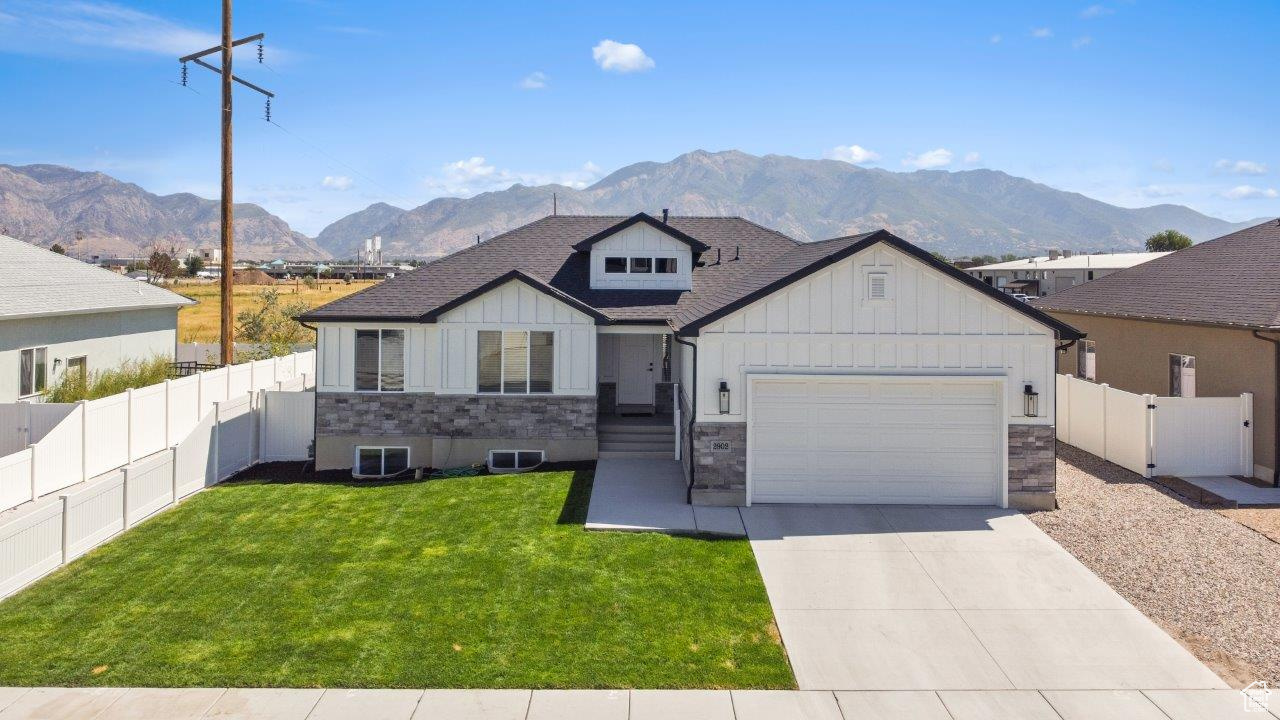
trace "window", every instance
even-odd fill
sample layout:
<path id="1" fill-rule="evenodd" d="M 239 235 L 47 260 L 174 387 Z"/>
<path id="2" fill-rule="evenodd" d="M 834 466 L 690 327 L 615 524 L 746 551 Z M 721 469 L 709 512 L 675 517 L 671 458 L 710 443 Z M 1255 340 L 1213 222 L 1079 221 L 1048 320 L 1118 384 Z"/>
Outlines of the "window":
<path id="1" fill-rule="evenodd" d="M 1091 281 L 1095 279 L 1095 274 L 1093 270 L 1089 270 L 1088 272 L 1087 270 L 1087 281 Z"/>
<path id="2" fill-rule="evenodd" d="M 545 458 L 545 453 L 541 450 L 490 450 L 488 460 L 488 467 L 494 471 L 511 471 L 532 469 L 543 463 Z"/>
<path id="3" fill-rule="evenodd" d="M 646 257 L 632 257 L 630 260 L 630 273 L 650 273 L 653 271 L 652 264 L 654 259 Z"/>
<path id="4" fill-rule="evenodd" d="M 610 274 L 623 273 L 627 272 L 627 259 L 624 257 L 605 257 L 605 272 Z"/>
<path id="5" fill-rule="evenodd" d="M 356 330 L 355 389 L 361 391 L 401 392 L 404 388 L 404 330 Z"/>
<path id="6" fill-rule="evenodd" d="M 43 392 L 47 385 L 47 347 L 23 349 L 20 353 L 20 396 L 30 396 Z"/>
<path id="7" fill-rule="evenodd" d="M 554 333 L 549 331 L 478 331 L 478 344 L 477 392 L 484 393 L 522 394 L 552 392 L 554 367 Z"/>
<path id="8" fill-rule="evenodd" d="M 1077 353 L 1077 377 L 1083 379 L 1091 381 L 1096 381 L 1096 356 L 1095 341 L 1087 340 L 1080 340 L 1078 344 Z"/>
<path id="9" fill-rule="evenodd" d="M 410 452 L 408 447 L 357 447 L 353 473 L 356 477 L 382 477 L 394 475 L 404 472 L 409 468 L 409 458 Z"/>
<path id="10" fill-rule="evenodd" d="M 87 356 L 79 356 L 73 357 L 67 359 L 67 373 L 73 373 L 83 381 L 87 379 Z"/>
<path id="11" fill-rule="evenodd" d="M 674 274 L 678 272 L 677 263 L 677 258 L 655 258 L 655 272 L 661 274 Z"/>
<path id="12" fill-rule="evenodd" d="M 1169 395 L 1175 397 L 1186 397 L 1191 398 L 1196 397 L 1196 387 L 1195 376 L 1196 362 L 1194 356 L 1177 354 L 1169 354 Z"/>

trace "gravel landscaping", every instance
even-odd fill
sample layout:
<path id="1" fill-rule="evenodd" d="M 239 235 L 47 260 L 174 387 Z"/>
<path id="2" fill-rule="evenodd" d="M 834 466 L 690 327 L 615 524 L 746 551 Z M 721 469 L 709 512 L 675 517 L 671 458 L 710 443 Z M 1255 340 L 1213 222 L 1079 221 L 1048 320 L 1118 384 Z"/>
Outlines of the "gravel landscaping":
<path id="1" fill-rule="evenodd" d="M 1073 447 L 1058 444 L 1058 511 L 1029 513 L 1030 519 L 1231 684 L 1239 688 L 1257 679 L 1280 680 L 1280 544 L 1218 512 L 1189 501 L 1144 480 L 1140 476 Z"/>

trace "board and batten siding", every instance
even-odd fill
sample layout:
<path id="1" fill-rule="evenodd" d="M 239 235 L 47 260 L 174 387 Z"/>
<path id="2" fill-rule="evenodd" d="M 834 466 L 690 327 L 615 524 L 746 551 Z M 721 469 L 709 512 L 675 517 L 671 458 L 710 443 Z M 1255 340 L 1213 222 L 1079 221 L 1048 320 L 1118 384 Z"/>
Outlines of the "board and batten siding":
<path id="1" fill-rule="evenodd" d="M 698 420 L 706 422 L 745 422 L 746 376 L 750 373 L 801 373 L 1005 376 L 1010 420 L 1021 424 L 1051 424 L 1054 416 L 1054 365 L 1055 337 L 1052 329 L 886 245 L 876 245 L 800 280 L 702 329 L 698 338 Z M 866 300 L 867 273 L 887 272 L 888 299 Z M 1022 387 L 1029 382 L 1039 394 L 1039 416 L 1023 418 Z M 730 391 L 730 414 L 717 414 L 719 381 L 727 380 Z"/>
<path id="2" fill-rule="evenodd" d="M 521 282 L 513 280 L 445 313 L 433 324 L 403 323 L 318 323 L 318 391 L 347 392 L 354 390 L 355 329 L 403 329 L 406 333 L 405 360 L 406 392 L 431 392 L 441 394 L 475 394 L 477 389 L 478 330 L 530 330 L 555 332 L 555 395 L 595 395 L 596 336 L 594 320 L 576 309 Z"/>
<path id="3" fill-rule="evenodd" d="M 592 288 L 615 289 L 691 289 L 692 254 L 689 246 L 647 223 L 635 223 L 629 227 L 592 245 L 590 263 Z M 660 257 L 677 259 L 677 272 L 668 274 L 632 274 L 626 273 L 610 274 L 604 273 L 604 260 L 608 257 Z"/>

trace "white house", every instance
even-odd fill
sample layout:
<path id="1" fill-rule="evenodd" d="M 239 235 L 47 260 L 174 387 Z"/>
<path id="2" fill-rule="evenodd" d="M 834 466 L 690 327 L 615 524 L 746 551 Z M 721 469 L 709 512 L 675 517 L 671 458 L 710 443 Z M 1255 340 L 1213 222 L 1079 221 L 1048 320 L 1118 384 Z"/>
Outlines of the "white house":
<path id="1" fill-rule="evenodd" d="M 1055 252 L 1050 255 L 997 263 L 969 268 L 965 272 L 989 285 L 1006 292 L 1027 294 L 1033 296 L 1046 296 L 1143 263 L 1165 256 L 1168 252 L 1117 253 L 1095 254 L 1060 254 Z"/>
<path id="2" fill-rule="evenodd" d="M 68 371 L 89 372 L 113 368 L 128 360 L 174 355 L 177 338 L 177 309 L 194 302 L 167 290 L 111 272 L 7 236 L 0 236 L 0 403 L 36 397 Z"/>
<path id="3" fill-rule="evenodd" d="M 694 504 L 742 505 L 757 502 L 855 502 L 1053 506 L 1055 486 L 1053 429 L 1056 349 L 1080 337 L 1072 327 L 1006 295 L 885 231 L 804 244 L 739 218 L 654 218 L 642 213 L 631 217 L 550 216 L 303 315 L 301 321 L 318 329 L 317 467 L 377 476 L 414 467 L 448 467 L 522 451 L 559 462 L 615 456 L 681 457 Z"/>

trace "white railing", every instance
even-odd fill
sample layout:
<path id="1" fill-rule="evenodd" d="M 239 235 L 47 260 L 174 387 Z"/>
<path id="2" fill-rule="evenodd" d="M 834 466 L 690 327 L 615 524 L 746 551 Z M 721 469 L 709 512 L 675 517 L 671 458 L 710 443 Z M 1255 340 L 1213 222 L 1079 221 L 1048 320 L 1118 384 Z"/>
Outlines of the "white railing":
<path id="1" fill-rule="evenodd" d="M 247 392 L 241 397 L 216 401 L 181 440 L 172 446 L 83 482 L 58 495 L 49 495 L 0 516 L 0 599 L 194 493 L 213 485 L 258 462 L 308 459 L 314 424 L 314 392 L 303 392 L 311 380 L 305 376 L 275 383 L 273 388 Z M 34 447 L 0 459 L 0 498 L 11 474 L 26 485 L 23 492 L 30 493 Z"/>
<path id="2" fill-rule="evenodd" d="M 1073 445 L 1144 476 L 1253 475 L 1252 394 L 1245 393 L 1238 397 L 1185 398 L 1135 394 L 1065 375 L 1057 375 L 1056 430 L 1058 440 Z"/>
<path id="3" fill-rule="evenodd" d="M 678 461 L 681 459 L 681 450 L 682 444 L 681 429 L 681 404 L 680 387 L 679 383 L 673 383 L 672 393 L 673 399 L 674 447 L 674 459 Z"/>
<path id="4" fill-rule="evenodd" d="M 0 439 L 6 438 L 6 422 L 15 426 L 8 436 L 30 439 L 30 443 L 0 457 L 0 512 L 96 477 L 169 448 L 190 433 L 216 403 L 246 398 L 249 393 L 296 383 L 298 378 L 314 375 L 315 351 L 230 366 L 93 400 L 67 404 L 16 403 L 0 405 Z M 24 462 L 30 478 L 24 483 L 17 477 Z"/>

